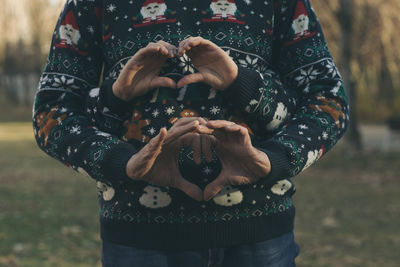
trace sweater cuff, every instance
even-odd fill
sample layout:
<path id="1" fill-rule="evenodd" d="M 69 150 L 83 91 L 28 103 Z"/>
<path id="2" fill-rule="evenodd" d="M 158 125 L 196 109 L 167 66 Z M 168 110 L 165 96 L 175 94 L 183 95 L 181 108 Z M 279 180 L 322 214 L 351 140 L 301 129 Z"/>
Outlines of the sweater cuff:
<path id="1" fill-rule="evenodd" d="M 134 146 L 127 143 L 118 143 L 108 151 L 103 160 L 101 168 L 106 180 L 109 181 L 124 181 L 128 180 L 132 181 L 132 179 L 127 175 L 126 171 L 126 167 L 127 163 L 132 156 L 139 151 Z"/>
<path id="2" fill-rule="evenodd" d="M 289 161 L 289 158 L 286 149 L 282 148 L 280 145 L 273 142 L 268 142 L 268 144 L 262 147 L 268 147 L 266 148 L 256 148 L 265 153 L 268 157 L 270 161 L 271 166 L 271 170 L 270 174 L 263 178 L 272 183 L 288 178 L 292 176 L 290 171 L 292 167 Z"/>
<path id="3" fill-rule="evenodd" d="M 258 89 L 262 87 L 263 83 L 262 79 L 257 71 L 246 68 L 239 65 L 238 68 L 238 74 L 234 82 L 228 87 L 224 91 L 226 99 L 236 106 L 242 109 L 248 106 L 252 99 L 258 99 L 259 91 Z"/>
<path id="4" fill-rule="evenodd" d="M 121 99 L 114 95 L 112 88 L 113 85 L 115 81 L 111 79 L 104 81 L 101 86 L 100 92 L 100 96 L 104 99 L 105 106 L 109 108 L 112 113 L 122 117 L 132 109 L 132 103 L 128 101 L 125 101 Z"/>

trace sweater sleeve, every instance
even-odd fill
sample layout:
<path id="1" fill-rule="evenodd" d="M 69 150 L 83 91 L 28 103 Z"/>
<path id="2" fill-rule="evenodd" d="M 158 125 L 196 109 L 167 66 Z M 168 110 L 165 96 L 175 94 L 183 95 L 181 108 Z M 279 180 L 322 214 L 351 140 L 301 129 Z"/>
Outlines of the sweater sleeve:
<path id="1" fill-rule="evenodd" d="M 322 30 L 309 0 L 294 0 L 292 1 L 279 1 L 276 11 L 276 24 L 274 32 L 275 40 L 273 47 L 273 54 L 272 67 L 278 73 L 261 74 L 254 70 L 239 67 L 238 77 L 228 90 L 239 100 L 238 104 L 255 118 L 264 129 L 272 131 L 271 135 L 260 135 L 264 137 L 253 145 L 267 154 L 271 162 L 271 172 L 267 179 L 274 181 L 292 177 L 309 167 L 337 143 L 346 131 L 349 118 L 348 114 L 349 110 L 346 94 L 341 77 L 335 65 L 326 43 Z M 288 99 L 280 101 L 274 100 L 273 91 L 281 91 L 280 96 Z"/>
<path id="2" fill-rule="evenodd" d="M 103 132 L 97 128 L 86 112 L 86 102 L 89 97 L 95 95 L 99 92 L 98 84 L 100 79 L 103 62 L 102 54 L 101 5 L 100 0 L 92 1 L 67 1 L 58 21 L 52 40 L 51 50 L 36 94 L 33 112 L 33 124 L 35 136 L 38 146 L 48 154 L 68 166 L 80 172 L 87 174 L 93 178 L 111 185 L 116 185 L 129 178 L 126 174 L 125 167 L 128 160 L 137 150 L 131 145 L 121 141 L 114 135 Z"/>

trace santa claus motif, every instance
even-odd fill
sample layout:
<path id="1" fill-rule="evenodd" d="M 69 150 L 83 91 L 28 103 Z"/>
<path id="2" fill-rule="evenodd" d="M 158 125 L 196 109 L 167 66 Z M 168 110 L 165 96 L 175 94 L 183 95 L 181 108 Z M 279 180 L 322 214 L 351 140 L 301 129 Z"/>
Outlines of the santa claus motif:
<path id="1" fill-rule="evenodd" d="M 79 42 L 80 43 L 81 39 L 81 35 L 74 15 L 72 10 L 67 13 L 59 28 L 58 39 L 58 43 L 56 43 L 56 47 L 63 48 L 68 48 L 76 51 L 80 54 L 84 55 L 88 53 L 79 50 L 78 47 Z"/>
<path id="2" fill-rule="evenodd" d="M 296 7 L 296 9 L 292 24 L 292 28 L 294 35 L 293 41 L 294 40 L 295 41 L 303 39 L 309 37 L 314 36 L 315 32 L 312 33 L 310 29 L 311 27 L 310 22 L 307 11 L 305 7 L 303 2 L 299 1 Z"/>
<path id="3" fill-rule="evenodd" d="M 205 11 L 203 11 L 203 14 L 211 14 L 211 18 L 203 18 L 202 21 L 204 22 L 208 22 L 225 21 L 232 22 L 240 24 L 244 24 L 245 22 L 237 19 L 238 16 L 242 17 L 245 15 L 239 11 L 234 0 L 212 0 L 211 5 L 210 3 L 210 8 Z"/>
<path id="4" fill-rule="evenodd" d="M 137 17 L 134 17 L 134 20 L 140 20 L 143 22 L 139 24 L 134 24 L 135 29 L 136 28 L 151 25 L 157 23 L 161 23 L 174 22 L 177 20 L 175 19 L 167 19 L 166 16 L 168 14 L 174 14 L 177 12 L 169 10 L 166 5 L 164 0 L 146 0 L 143 4 L 140 13 Z"/>

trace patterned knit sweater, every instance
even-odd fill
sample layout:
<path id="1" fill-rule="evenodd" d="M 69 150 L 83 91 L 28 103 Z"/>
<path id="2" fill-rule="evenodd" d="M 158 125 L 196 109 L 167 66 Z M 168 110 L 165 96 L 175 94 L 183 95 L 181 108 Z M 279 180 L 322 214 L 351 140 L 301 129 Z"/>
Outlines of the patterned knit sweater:
<path id="1" fill-rule="evenodd" d="M 222 247 L 265 240 L 279 236 L 293 230 L 294 208 L 291 197 L 296 189 L 289 178 L 294 177 L 315 162 L 340 139 L 348 126 L 348 107 L 343 83 L 329 51 L 318 21 L 308 0 L 201 0 L 146 0 L 134 1 L 94 0 L 90 1 L 68 0 L 56 27 L 49 57 L 41 79 L 34 106 L 33 123 L 37 142 L 42 150 L 70 167 L 95 179 L 98 187 L 102 238 L 107 241 L 136 247 L 169 249 Z M 245 125 L 250 130 L 253 145 L 268 155 L 272 168 L 271 174 L 252 185 L 228 186 L 210 201 L 197 202 L 175 188 L 161 187 L 129 179 L 124 171 L 127 161 L 164 127 L 170 128 L 177 118 L 193 116 L 229 120 Z M 201 36 L 212 41 L 226 51 L 239 67 L 238 77 L 230 87 L 223 91 L 217 91 L 206 84 L 199 83 L 176 89 L 158 88 L 129 102 L 125 102 L 114 96 L 111 87 L 128 60 L 141 48 L 152 42 L 163 40 L 175 45 L 189 36 Z M 183 149 L 179 157 L 180 171 L 185 178 L 203 188 L 218 175 L 221 169 L 220 161 L 215 153 L 211 163 L 194 164 L 191 149 Z M 168 59 L 160 74 L 176 80 L 197 70 L 186 55 L 180 58 Z"/>

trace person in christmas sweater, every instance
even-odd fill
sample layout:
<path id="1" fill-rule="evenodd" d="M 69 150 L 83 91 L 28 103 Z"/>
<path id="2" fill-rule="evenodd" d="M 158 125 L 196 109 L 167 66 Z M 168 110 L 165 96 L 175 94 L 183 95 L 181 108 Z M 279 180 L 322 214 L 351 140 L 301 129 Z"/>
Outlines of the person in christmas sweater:
<path id="1" fill-rule="evenodd" d="M 244 11 L 243 24 L 227 21 L 203 22 L 208 16 L 202 12 L 219 1 L 161 1 L 171 10 L 177 10 L 174 21 L 137 26 L 137 15 L 149 1 L 96 1 L 68 1 L 58 23 L 50 54 L 36 96 L 33 118 L 34 131 L 38 144 L 45 152 L 69 166 L 96 179 L 99 191 L 100 219 L 104 266 L 202 266 L 208 262 L 222 262 L 226 266 L 281 266 L 293 266 L 297 251 L 293 238 L 294 207 L 291 198 L 295 189 L 290 179 L 310 166 L 335 144 L 344 133 L 348 123 L 348 107 L 342 81 L 329 52 L 319 24 L 308 0 L 256 1 L 235 1 L 238 10 Z M 72 27 L 79 32 L 76 48 L 60 46 L 59 34 L 71 10 L 77 23 Z M 308 23 L 299 22 L 300 16 L 307 16 Z"/>

